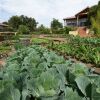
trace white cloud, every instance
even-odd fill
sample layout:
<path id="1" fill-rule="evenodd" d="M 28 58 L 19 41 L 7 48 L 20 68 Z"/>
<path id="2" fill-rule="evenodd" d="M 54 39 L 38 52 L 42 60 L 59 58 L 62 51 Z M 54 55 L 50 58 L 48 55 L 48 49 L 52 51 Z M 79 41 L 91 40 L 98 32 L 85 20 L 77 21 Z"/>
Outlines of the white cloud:
<path id="1" fill-rule="evenodd" d="M 53 18 L 57 18 L 61 20 L 65 17 L 71 16 L 75 14 L 75 13 L 79 11 L 85 7 L 89 5 L 89 6 L 94 4 L 98 2 L 100 0 L 1 0 L 0 3 L 0 8 L 4 9 L 5 10 L 11 14 L 14 15 L 22 15 L 22 14 L 26 15 L 30 17 L 34 17 L 39 23 L 42 23 L 46 25 L 50 25 L 49 24 L 52 19 Z"/>

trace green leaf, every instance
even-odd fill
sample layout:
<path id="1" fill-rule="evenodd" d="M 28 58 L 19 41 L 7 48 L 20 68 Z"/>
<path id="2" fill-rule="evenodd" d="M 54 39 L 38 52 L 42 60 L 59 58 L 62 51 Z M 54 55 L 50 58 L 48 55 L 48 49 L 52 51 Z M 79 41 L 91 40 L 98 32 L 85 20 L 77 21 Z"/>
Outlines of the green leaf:
<path id="1" fill-rule="evenodd" d="M 76 78 L 75 81 L 78 87 L 82 93 L 86 96 L 87 96 L 86 91 L 87 86 L 91 83 L 90 82 L 89 78 L 88 78 L 84 76 L 80 76 Z"/>
<path id="2" fill-rule="evenodd" d="M 19 90 L 17 89 L 13 89 L 12 88 L 11 93 L 12 100 L 20 100 L 20 95 L 21 97 Z"/>
<path id="3" fill-rule="evenodd" d="M 63 100 L 82 100 L 82 97 L 79 96 L 77 92 L 72 90 L 72 89 L 67 87 L 65 91 L 65 95 Z"/>
<path id="4" fill-rule="evenodd" d="M 24 89 L 22 92 L 22 100 L 26 100 L 27 96 L 29 96 L 29 93 L 27 89 Z"/>

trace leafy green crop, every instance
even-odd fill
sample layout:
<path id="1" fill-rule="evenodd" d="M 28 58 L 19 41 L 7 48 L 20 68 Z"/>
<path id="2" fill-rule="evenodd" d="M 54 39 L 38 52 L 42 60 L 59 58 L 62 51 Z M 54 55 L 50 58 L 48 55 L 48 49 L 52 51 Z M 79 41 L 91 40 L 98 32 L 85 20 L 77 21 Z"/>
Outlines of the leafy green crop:
<path id="1" fill-rule="evenodd" d="M 20 50 L 19 50 L 13 55 L 7 59 L 7 61 L 6 65 L 0 72 L 0 100 L 75 100 L 99 100 L 100 98 L 100 78 L 97 74 L 96 76 L 89 72 L 88 68 L 83 64 L 79 63 L 72 63 L 72 61 L 67 61 L 61 56 L 56 55 L 55 52 L 49 51 L 46 49 L 39 46 L 32 46 L 30 47 L 24 48 Z"/>
<path id="2" fill-rule="evenodd" d="M 50 42 L 50 40 L 49 39 L 37 38 L 33 38 L 32 41 L 33 44 L 41 44 L 45 43 L 46 44 Z"/>
<path id="3" fill-rule="evenodd" d="M 78 61 L 82 61 L 86 63 L 90 63 L 94 65 L 96 66 L 94 67 L 100 67 L 100 39 L 88 38 L 71 37 L 70 37 L 67 37 L 67 43 L 57 44 L 50 45 L 50 43 L 47 47 L 49 48 L 59 52 L 65 56 L 72 56 L 70 57 L 80 60 Z"/>

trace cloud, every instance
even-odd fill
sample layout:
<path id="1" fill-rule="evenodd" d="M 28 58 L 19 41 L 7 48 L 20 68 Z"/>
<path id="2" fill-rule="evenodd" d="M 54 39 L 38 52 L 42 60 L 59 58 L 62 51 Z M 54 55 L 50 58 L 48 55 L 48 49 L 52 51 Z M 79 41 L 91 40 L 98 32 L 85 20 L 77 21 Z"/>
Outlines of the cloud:
<path id="1" fill-rule="evenodd" d="M 48 26 L 50 22 L 52 19 L 53 18 L 57 18 L 61 20 L 61 22 L 64 17 L 72 16 L 73 15 L 82 9 L 87 6 L 90 6 L 95 4 L 100 0 L 0 0 L 0 9 L 2 9 L 6 13 L 8 14 L 4 14 L 9 16 L 9 17 L 13 15 L 22 15 L 22 14 L 26 15 L 30 17 L 34 17 L 38 22 L 42 24 L 42 23 Z M 0 13 L 0 19 L 1 17 L 2 11 Z M 2 18 L 3 19 L 8 19 L 8 17 L 6 18 Z"/>

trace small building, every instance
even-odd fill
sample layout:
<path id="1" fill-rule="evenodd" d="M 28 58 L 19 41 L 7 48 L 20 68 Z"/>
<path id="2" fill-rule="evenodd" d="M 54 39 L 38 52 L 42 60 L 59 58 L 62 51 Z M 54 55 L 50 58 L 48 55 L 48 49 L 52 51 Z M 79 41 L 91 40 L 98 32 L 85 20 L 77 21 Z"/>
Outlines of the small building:
<path id="1" fill-rule="evenodd" d="M 7 29 L 9 26 L 5 24 L 0 23 L 0 32 L 7 30 Z"/>
<path id="2" fill-rule="evenodd" d="M 16 36 L 16 32 L 12 32 L 11 30 L 11 26 L 10 28 L 9 25 L 4 24 L 0 23 L 0 42 L 6 40 L 11 39 L 15 34 Z"/>
<path id="3" fill-rule="evenodd" d="M 89 11 L 89 7 L 88 7 L 84 9 L 78 13 L 74 16 L 72 17 L 68 17 L 63 19 L 64 21 L 64 25 L 68 27 L 80 27 L 87 26 L 88 15 Z"/>

